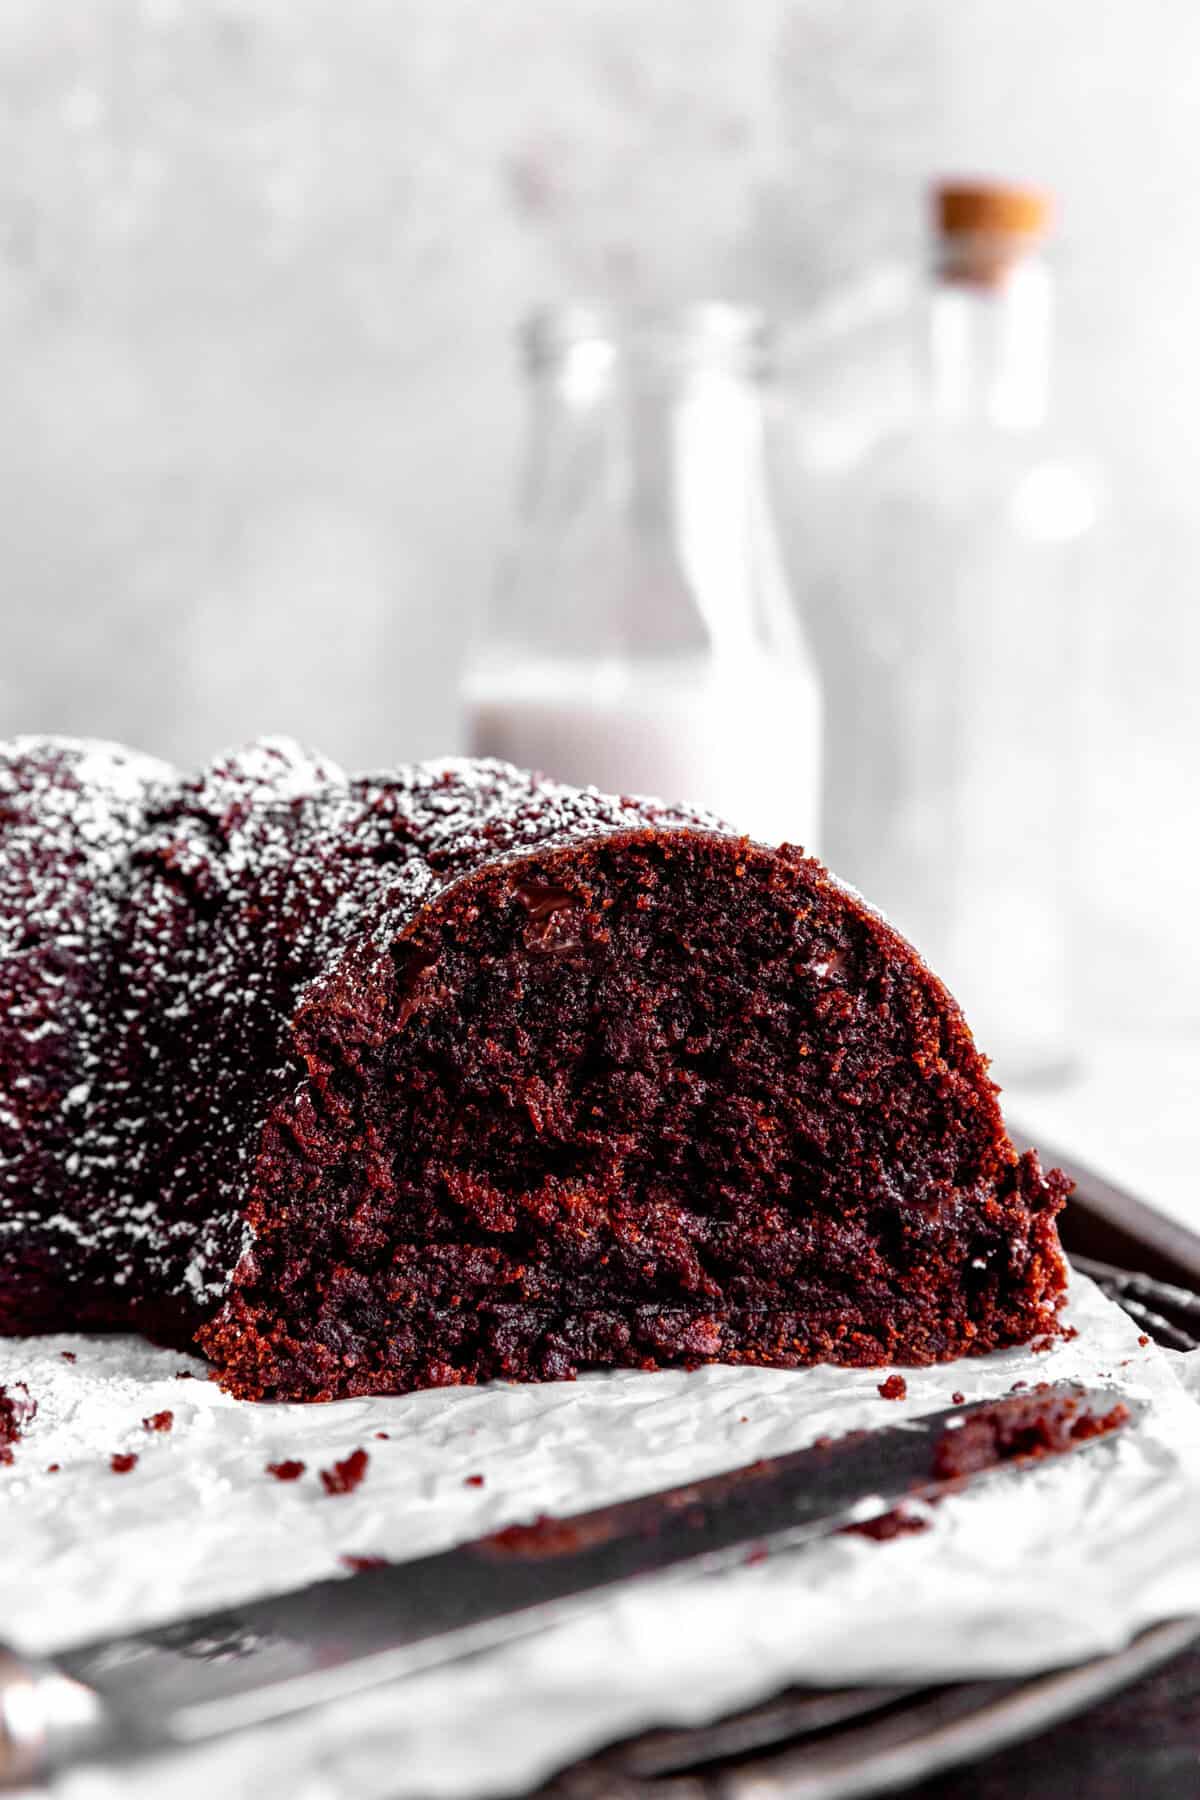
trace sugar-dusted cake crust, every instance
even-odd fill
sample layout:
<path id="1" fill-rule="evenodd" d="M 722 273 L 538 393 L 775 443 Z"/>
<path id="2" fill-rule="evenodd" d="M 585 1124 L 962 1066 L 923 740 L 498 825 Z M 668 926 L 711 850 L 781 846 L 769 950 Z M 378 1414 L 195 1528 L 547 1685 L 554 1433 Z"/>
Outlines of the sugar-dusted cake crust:
<path id="1" fill-rule="evenodd" d="M 84 1152 L 93 1172 L 107 1150 L 88 1125 L 92 1106 L 106 1072 L 104 1015 L 112 997 L 112 951 L 115 922 L 128 884 L 129 863 L 154 791 L 174 776 L 165 765 L 112 744 L 56 738 L 21 738 L 0 746 L 0 1326 L 10 1333 L 50 1322 L 76 1305 L 79 1274 L 88 1251 L 121 1229 L 108 1203 L 114 1185 L 107 1179 L 95 1190 L 84 1170 Z"/>
<path id="2" fill-rule="evenodd" d="M 456 760 L 356 779 L 284 742 L 268 742 L 221 759 L 197 780 L 160 783 L 136 830 L 102 956 L 86 973 L 100 987 L 99 1069 L 87 1118 L 71 1139 L 82 1208 L 103 1227 L 54 1237 L 41 1214 L 6 1239 L 25 1311 L 0 1312 L 6 1329 L 84 1321 L 196 1336 L 229 1388 L 246 1397 L 318 1398 L 489 1378 L 555 1379 L 583 1367 L 706 1361 L 918 1363 L 1026 1340 L 1052 1327 L 1065 1276 L 1054 1223 L 1068 1184 L 1012 1151 L 984 1065 L 948 993 L 891 927 L 799 850 L 757 847 L 701 813 L 565 788 L 495 763 Z M 42 1316 L 30 1300 L 48 1263 Z"/>

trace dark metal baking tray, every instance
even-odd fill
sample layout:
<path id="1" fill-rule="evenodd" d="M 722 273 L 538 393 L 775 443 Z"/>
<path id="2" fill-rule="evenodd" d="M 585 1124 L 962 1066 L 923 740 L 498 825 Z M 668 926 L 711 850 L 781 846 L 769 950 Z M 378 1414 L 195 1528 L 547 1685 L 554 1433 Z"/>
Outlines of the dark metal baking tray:
<path id="1" fill-rule="evenodd" d="M 1200 1639 L 1200 1617 L 1154 1625 L 1118 1653 L 1031 1678 L 938 1686 L 864 1687 L 834 1690 L 795 1688 L 704 1728 L 650 1732 L 607 1749 L 560 1772 L 537 1792 L 542 1800 L 802 1800 L 844 1800 L 903 1791 L 943 1770 L 975 1762 L 1002 1747 L 1035 1735 L 1140 1679 Z M 1043 1161 L 1063 1167 L 1076 1181 L 1076 1191 L 1062 1221 L 1062 1241 L 1073 1261 L 1093 1277 L 1158 1341 L 1175 1349 L 1200 1343 L 1200 1237 L 1043 1142 Z"/>

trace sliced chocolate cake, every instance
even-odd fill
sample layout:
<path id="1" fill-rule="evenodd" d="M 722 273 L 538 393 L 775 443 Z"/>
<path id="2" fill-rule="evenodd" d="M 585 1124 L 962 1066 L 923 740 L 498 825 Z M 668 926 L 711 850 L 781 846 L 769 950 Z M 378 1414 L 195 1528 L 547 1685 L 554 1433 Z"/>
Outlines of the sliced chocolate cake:
<path id="1" fill-rule="evenodd" d="M 641 1366 L 719 1359 L 775 1364 L 925 1362 L 1021 1341 L 1052 1328 L 1065 1280 L 1054 1221 L 1068 1184 L 1011 1149 L 983 1063 L 955 1003 L 901 937 L 800 850 L 758 847 L 701 813 L 569 789 L 492 762 L 450 761 L 357 780 L 277 741 L 223 759 L 197 780 L 159 786 L 138 830 L 103 946 L 83 972 L 102 1047 L 80 1130 L 51 1132 L 41 1183 L 69 1189 L 67 1162 L 81 1174 L 95 1229 L 47 1286 L 42 1314 L 0 1303 L 3 1329 L 104 1322 L 197 1337 L 230 1389 L 247 1397 L 318 1398 L 500 1377 L 549 1380 L 588 1366 Z M 0 1294 L 39 1291 L 28 1271 L 57 1267 L 61 1246 L 44 1208 L 22 1211 L 8 1182 Z"/>

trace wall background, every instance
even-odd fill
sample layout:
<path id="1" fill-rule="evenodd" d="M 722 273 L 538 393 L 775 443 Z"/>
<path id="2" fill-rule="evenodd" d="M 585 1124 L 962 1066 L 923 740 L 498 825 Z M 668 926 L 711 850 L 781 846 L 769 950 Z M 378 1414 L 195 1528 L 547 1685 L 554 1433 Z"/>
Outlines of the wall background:
<path id="1" fill-rule="evenodd" d="M 456 744 L 456 659 L 504 535 L 522 419 L 510 332 L 530 303 L 584 289 L 662 297 L 704 291 L 759 299 L 795 317 L 914 255 L 924 179 L 939 171 L 1012 173 L 1048 181 L 1063 200 L 1062 378 L 1073 432 L 1105 463 L 1113 503 L 1086 656 L 1092 721 L 1081 914 L 1085 1023 L 1116 1031 L 1200 1026 L 1199 667 L 1200 661 L 1200 362 L 1195 275 L 1200 243 L 1200 11 L 1186 0 L 1135 8 L 1116 0 L 778 0 L 219 0 L 5 0 L 0 27 L 0 729 L 112 734 L 186 761 L 267 727 L 299 732 L 355 764 L 440 752 Z"/>

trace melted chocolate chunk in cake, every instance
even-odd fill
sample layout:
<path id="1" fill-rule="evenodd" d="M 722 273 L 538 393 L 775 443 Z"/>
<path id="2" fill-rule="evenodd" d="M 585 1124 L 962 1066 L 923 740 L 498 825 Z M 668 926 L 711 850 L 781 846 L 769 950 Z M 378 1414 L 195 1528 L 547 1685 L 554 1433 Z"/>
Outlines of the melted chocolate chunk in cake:
<path id="1" fill-rule="evenodd" d="M 111 936 L 101 1092 L 77 1145 L 106 1234 L 76 1285 L 49 1304 L 41 1324 L 99 1321 L 195 1334 L 231 1391 L 249 1397 L 319 1398 L 501 1377 L 550 1380 L 587 1366 L 646 1366 L 717 1359 L 787 1365 L 825 1359 L 865 1365 L 924 1362 L 1026 1340 L 1052 1328 L 1065 1277 L 1054 1221 L 1068 1184 L 1011 1149 L 984 1066 L 954 1001 L 895 931 L 799 850 L 756 847 L 703 814 L 561 787 L 495 763 L 454 761 L 358 780 L 276 742 L 223 759 L 198 780 L 161 789 L 140 830 Z M 50 1239 L 36 1221 L 6 1238 L 10 1269 L 44 1264 Z"/>

